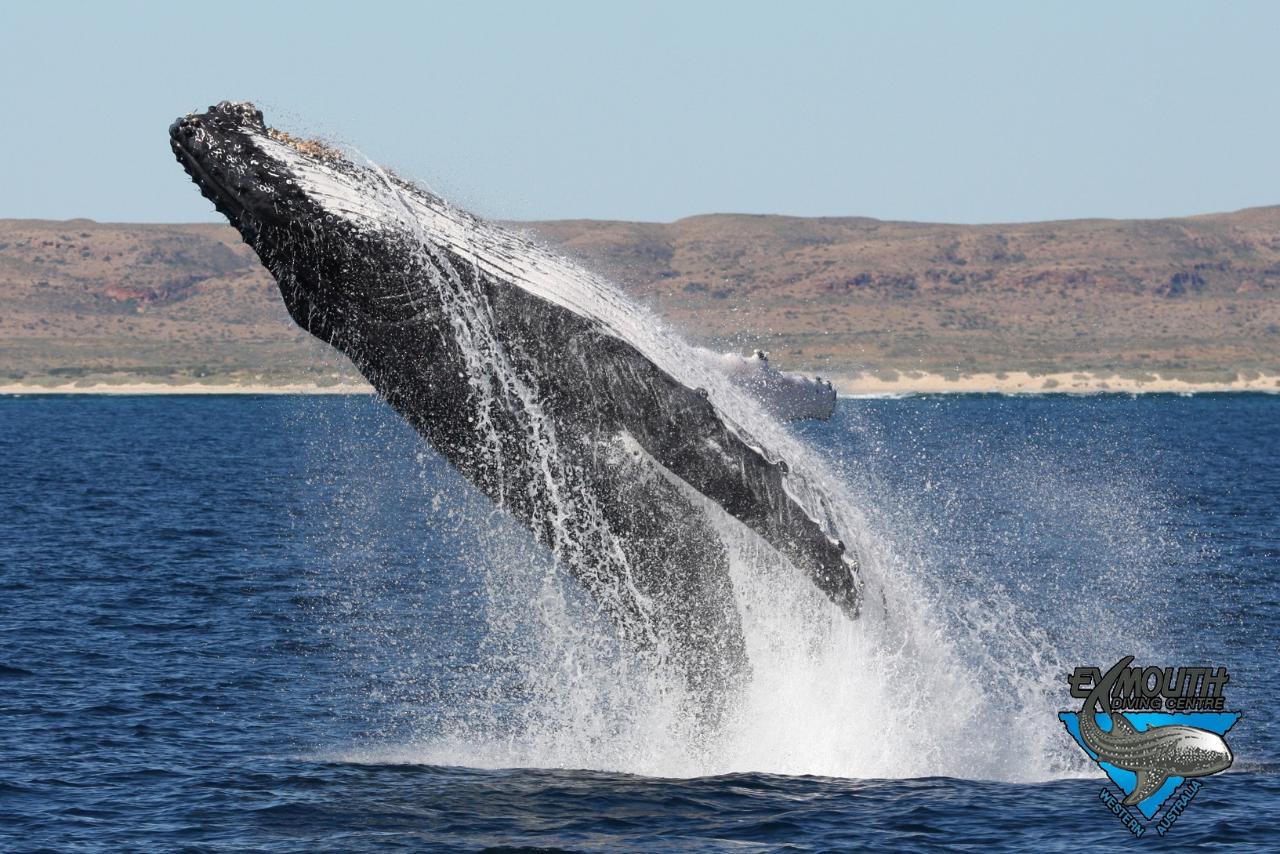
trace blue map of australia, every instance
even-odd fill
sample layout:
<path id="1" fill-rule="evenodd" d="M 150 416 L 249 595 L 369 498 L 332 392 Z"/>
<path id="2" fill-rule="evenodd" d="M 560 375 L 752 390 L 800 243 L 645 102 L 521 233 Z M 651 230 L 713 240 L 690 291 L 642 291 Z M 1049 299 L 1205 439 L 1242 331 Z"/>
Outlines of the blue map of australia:
<path id="1" fill-rule="evenodd" d="M 1169 725 L 1181 725 L 1199 728 L 1223 735 L 1238 721 L 1240 716 L 1238 712 L 1208 712 L 1174 713 L 1142 712 L 1124 714 L 1137 731 L 1144 732 L 1151 728 Z M 1106 762 L 1099 762 L 1097 755 L 1085 746 L 1080 734 L 1078 712 L 1060 712 L 1059 717 L 1075 741 L 1127 796 L 1133 792 L 1137 782 L 1136 774 L 1132 771 L 1120 768 Z M 1137 808 L 1150 821 L 1164 802 L 1184 781 L 1184 777 L 1170 777 L 1155 793 L 1138 803 Z M 1102 729 L 1109 732 L 1112 724 L 1108 714 L 1095 712 L 1095 720 Z"/>

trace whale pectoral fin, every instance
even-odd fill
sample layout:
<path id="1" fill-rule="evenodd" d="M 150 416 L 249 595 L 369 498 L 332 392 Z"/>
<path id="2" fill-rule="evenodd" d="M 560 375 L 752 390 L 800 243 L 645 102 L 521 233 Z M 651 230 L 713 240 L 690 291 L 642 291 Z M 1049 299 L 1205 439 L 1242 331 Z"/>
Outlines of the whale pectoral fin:
<path id="1" fill-rule="evenodd" d="M 1122 801 L 1125 806 L 1133 806 L 1153 795 L 1160 789 L 1168 778 L 1167 774 L 1146 770 L 1141 770 L 1136 772 L 1137 781 L 1134 790 Z"/>
<path id="2" fill-rule="evenodd" d="M 816 420 L 828 420 L 833 414 L 837 396 L 831 383 L 818 378 L 780 370 L 770 365 L 766 354 L 758 349 L 752 357 L 743 357 L 733 353 L 719 353 L 696 346 L 692 353 L 714 370 L 725 373 L 733 383 L 749 393 L 770 412 L 783 421 Z"/>
<path id="3" fill-rule="evenodd" d="M 857 559 L 820 519 L 821 513 L 804 505 L 795 495 L 808 493 L 809 485 L 780 458 L 774 459 L 716 407 L 705 390 L 684 385 L 623 340 L 610 335 L 580 339 L 577 358 L 592 388 L 610 391 L 595 397 L 607 402 L 610 416 L 660 465 L 764 539 L 808 577 L 851 618 L 860 612 L 862 591 Z"/>

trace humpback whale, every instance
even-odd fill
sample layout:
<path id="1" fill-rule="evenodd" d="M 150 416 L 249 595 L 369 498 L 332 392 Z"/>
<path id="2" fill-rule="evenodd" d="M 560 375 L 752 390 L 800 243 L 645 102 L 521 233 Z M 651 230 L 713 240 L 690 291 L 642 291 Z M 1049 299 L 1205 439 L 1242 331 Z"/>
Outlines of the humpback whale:
<path id="1" fill-rule="evenodd" d="M 644 333 L 655 322 L 602 281 L 518 232 L 483 221 L 421 187 L 356 156 L 267 127 L 261 111 L 247 102 L 225 102 L 178 119 L 170 127 L 171 150 L 201 191 L 240 233 L 275 279 L 290 317 L 301 327 L 346 355 L 390 405 L 467 479 L 528 529 L 613 619 L 622 638 L 678 670 L 695 692 L 709 696 L 731 691 L 744 675 L 747 660 L 724 547 L 709 516 L 716 506 L 764 540 L 851 617 L 860 611 L 861 585 L 856 557 L 839 539 L 808 486 L 782 457 L 725 413 L 722 389 L 687 381 L 699 359 L 682 341 L 658 346 Z"/>

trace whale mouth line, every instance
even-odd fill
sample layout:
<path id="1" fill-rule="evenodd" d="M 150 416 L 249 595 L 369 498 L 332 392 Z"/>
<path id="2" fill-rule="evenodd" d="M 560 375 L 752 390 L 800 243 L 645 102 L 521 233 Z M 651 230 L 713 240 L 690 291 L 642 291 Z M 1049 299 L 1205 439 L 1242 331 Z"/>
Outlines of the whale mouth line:
<path id="1" fill-rule="evenodd" d="M 234 216 L 237 220 L 245 216 L 248 210 L 247 205 L 233 190 L 215 177 L 201 162 L 198 156 L 182 144 L 177 135 L 176 126 L 171 132 L 171 147 L 178 161 L 200 189 L 202 194 L 212 202 L 219 211 L 230 218 Z"/>

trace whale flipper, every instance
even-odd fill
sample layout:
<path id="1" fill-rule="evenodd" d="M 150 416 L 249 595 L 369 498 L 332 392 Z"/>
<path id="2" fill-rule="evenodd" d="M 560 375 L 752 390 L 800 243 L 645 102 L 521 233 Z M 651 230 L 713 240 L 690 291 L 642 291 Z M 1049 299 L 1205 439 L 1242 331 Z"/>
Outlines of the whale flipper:
<path id="1" fill-rule="evenodd" d="M 628 386 L 626 394 L 619 395 L 618 416 L 638 442 L 661 464 L 769 542 L 847 613 L 857 615 L 862 594 L 854 560 L 840 541 L 829 536 L 792 496 L 785 483 L 789 474 L 785 462 L 770 460 L 761 449 L 747 442 L 722 416 L 710 400 L 697 389 L 689 389 L 636 354 L 625 357 L 619 352 L 618 362 L 626 365 L 612 377 L 614 383 Z M 632 348 L 618 340 L 615 347 L 624 352 Z M 652 417 L 655 407 L 664 412 L 662 420 Z"/>
<path id="2" fill-rule="evenodd" d="M 813 419 L 828 420 L 833 414 L 837 398 L 833 384 L 818 377 L 810 377 L 777 369 L 770 364 L 768 354 L 758 349 L 752 355 L 745 357 L 732 353 L 719 353 L 700 347 L 693 347 L 694 354 L 710 367 L 725 374 L 736 385 L 745 390 L 778 419 L 786 421 L 793 421 Z"/>

